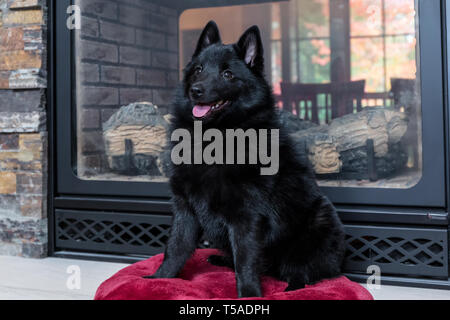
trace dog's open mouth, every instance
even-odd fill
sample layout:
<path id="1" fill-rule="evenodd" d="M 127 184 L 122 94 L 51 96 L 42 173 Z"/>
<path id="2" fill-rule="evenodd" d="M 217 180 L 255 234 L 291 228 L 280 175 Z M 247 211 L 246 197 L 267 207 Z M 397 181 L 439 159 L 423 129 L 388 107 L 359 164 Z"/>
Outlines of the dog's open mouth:
<path id="1" fill-rule="evenodd" d="M 217 102 L 209 104 L 199 104 L 193 107 L 193 116 L 198 119 L 202 119 L 207 117 L 211 114 L 221 110 L 230 104 L 230 101 L 228 101 L 222 100 Z"/>

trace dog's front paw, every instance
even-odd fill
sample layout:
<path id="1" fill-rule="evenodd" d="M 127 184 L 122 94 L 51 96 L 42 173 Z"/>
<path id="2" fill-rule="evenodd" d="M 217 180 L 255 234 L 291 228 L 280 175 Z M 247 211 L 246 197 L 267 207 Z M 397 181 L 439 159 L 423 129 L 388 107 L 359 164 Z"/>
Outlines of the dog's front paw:
<path id="1" fill-rule="evenodd" d="M 303 289 L 306 287 L 304 283 L 289 283 L 288 287 L 285 290 L 285 292 L 295 291 Z"/>
<path id="2" fill-rule="evenodd" d="M 148 279 L 168 279 L 173 278 L 176 276 L 166 275 L 165 274 L 158 272 L 154 273 L 156 274 L 144 276 L 141 278 Z"/>
<path id="3" fill-rule="evenodd" d="M 241 298 L 259 297 L 263 297 L 261 290 L 262 289 L 258 286 L 252 285 L 246 285 L 241 287 L 238 293 L 240 299 Z"/>

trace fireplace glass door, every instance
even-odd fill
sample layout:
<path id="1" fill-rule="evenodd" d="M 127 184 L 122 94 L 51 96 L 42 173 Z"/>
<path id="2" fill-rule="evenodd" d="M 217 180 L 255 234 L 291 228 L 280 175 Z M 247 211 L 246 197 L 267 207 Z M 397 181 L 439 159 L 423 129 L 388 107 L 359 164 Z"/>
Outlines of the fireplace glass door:
<path id="1" fill-rule="evenodd" d="M 234 43 L 249 26 L 258 25 L 261 30 L 265 51 L 265 74 L 273 89 L 283 123 L 308 155 L 321 186 L 331 187 L 385 188 L 406 189 L 414 187 L 422 178 L 422 118 L 419 37 L 419 9 L 417 0 L 320 0 L 260 1 L 217 1 L 221 6 L 201 7 L 202 1 L 104 1 L 76 0 L 81 12 L 81 29 L 74 33 L 75 80 L 76 146 L 74 172 L 81 180 L 110 181 L 167 182 L 166 132 L 170 121 L 170 101 L 184 69 L 191 58 L 201 31 L 208 21 L 215 20 L 220 29 L 223 43 Z"/>

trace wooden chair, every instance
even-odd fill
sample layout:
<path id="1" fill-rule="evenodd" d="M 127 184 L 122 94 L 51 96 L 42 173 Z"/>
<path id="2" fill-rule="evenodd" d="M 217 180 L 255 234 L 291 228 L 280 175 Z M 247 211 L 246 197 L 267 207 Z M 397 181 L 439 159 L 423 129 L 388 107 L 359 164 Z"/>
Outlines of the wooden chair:
<path id="1" fill-rule="evenodd" d="M 363 107 L 367 106 L 370 107 L 391 107 L 394 105 L 394 101 L 392 92 L 366 92 L 364 93 L 363 102 Z"/>
<path id="2" fill-rule="evenodd" d="M 319 124 L 319 112 L 318 97 L 321 93 L 325 95 L 325 106 L 327 117 L 327 122 L 329 122 L 327 108 L 329 106 L 330 94 L 330 84 L 312 84 L 292 83 L 282 82 L 281 86 L 283 105 L 284 109 L 300 116 L 301 112 L 301 106 L 303 105 L 305 115 L 304 120 L 309 120 L 315 123 Z"/>
<path id="3" fill-rule="evenodd" d="M 362 111 L 362 101 L 364 97 L 365 87 L 365 80 L 361 80 L 359 81 L 345 82 L 341 83 L 337 82 L 335 83 L 331 83 L 332 108 L 332 119 L 334 119 L 349 114 Z"/>
<path id="4" fill-rule="evenodd" d="M 301 106 L 304 110 L 304 120 L 309 120 L 320 125 L 319 114 L 320 110 L 324 110 L 326 123 L 333 119 L 350 113 L 362 111 L 362 100 L 364 96 L 365 80 L 359 81 L 340 83 L 310 84 L 281 82 L 281 89 L 282 92 L 281 97 L 284 109 L 300 116 L 301 112 Z M 319 96 L 324 95 L 324 105 L 319 105 Z"/>

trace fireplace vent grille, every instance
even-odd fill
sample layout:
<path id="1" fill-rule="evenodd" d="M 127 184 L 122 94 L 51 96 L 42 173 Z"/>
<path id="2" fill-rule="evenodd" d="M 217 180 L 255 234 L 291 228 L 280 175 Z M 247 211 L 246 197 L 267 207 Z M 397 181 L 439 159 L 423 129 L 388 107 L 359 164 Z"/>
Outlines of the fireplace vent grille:
<path id="1" fill-rule="evenodd" d="M 448 257 L 447 230 L 443 229 L 376 226 L 346 225 L 346 240 L 347 248 L 344 271 L 350 273 L 366 273 L 368 266 L 376 265 L 380 267 L 382 275 L 405 275 L 417 277 L 425 277 L 448 278 Z M 74 250 L 114 254 L 144 255 L 148 256 L 161 253 L 169 236 L 171 221 L 171 216 L 82 211 L 68 210 L 56 210 L 55 219 L 56 232 L 55 237 L 57 250 Z"/>
<path id="2" fill-rule="evenodd" d="M 407 228 L 356 226 L 346 226 L 346 238 L 347 248 L 345 268 L 348 271 L 352 271 L 365 272 L 369 266 L 376 265 L 380 267 L 382 274 L 401 274 L 417 276 L 448 277 L 448 264 L 447 231 L 439 229 Z"/>
<path id="3" fill-rule="evenodd" d="M 171 216 L 133 214 L 111 213 L 83 212 L 75 211 L 57 210 L 56 215 L 56 246 L 60 248 L 69 249 L 76 249 L 111 253 L 152 255 L 162 252 L 169 235 L 171 220 Z"/>

